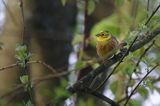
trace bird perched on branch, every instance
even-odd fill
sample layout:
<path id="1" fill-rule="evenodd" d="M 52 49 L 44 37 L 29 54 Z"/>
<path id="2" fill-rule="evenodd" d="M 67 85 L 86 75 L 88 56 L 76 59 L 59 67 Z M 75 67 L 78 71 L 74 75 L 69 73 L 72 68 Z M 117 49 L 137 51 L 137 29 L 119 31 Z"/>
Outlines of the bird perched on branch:
<path id="1" fill-rule="evenodd" d="M 96 49 L 98 56 L 102 59 L 107 59 L 111 57 L 120 49 L 124 46 L 126 45 L 126 43 L 122 43 L 120 44 L 116 38 L 108 31 L 103 31 L 99 33 L 95 36 L 97 36 L 97 40 Z"/>

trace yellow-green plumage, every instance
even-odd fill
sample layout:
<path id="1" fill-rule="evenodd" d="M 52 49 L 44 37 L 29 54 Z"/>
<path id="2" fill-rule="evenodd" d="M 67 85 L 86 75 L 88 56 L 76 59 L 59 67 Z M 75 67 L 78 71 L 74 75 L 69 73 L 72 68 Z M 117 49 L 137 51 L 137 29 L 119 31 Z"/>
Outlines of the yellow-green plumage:
<path id="1" fill-rule="evenodd" d="M 117 51 L 119 47 L 119 44 L 115 37 L 114 37 L 111 35 L 107 33 L 102 33 L 102 32 L 98 35 L 97 39 L 97 43 L 96 48 L 98 56 L 103 59 L 109 58 L 114 55 Z"/>

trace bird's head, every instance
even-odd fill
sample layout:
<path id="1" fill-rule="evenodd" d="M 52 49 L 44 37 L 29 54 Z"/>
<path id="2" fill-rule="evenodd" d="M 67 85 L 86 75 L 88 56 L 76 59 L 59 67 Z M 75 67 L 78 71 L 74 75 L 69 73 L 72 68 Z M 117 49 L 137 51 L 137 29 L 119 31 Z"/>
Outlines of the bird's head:
<path id="1" fill-rule="evenodd" d="M 97 41 L 106 41 L 110 40 L 112 35 L 108 32 L 110 31 L 102 31 L 96 35 L 97 37 Z"/>

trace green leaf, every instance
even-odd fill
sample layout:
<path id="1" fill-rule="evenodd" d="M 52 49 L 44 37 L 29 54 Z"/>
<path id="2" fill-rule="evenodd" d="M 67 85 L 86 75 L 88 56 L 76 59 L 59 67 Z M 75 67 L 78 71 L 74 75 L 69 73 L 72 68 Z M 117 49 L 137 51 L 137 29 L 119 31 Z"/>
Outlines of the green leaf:
<path id="1" fill-rule="evenodd" d="M 80 60 L 79 60 L 76 62 L 75 69 L 77 69 L 77 70 L 82 68 L 85 64 L 87 62 Z"/>
<path id="2" fill-rule="evenodd" d="M 34 104 L 29 100 L 26 104 L 25 106 L 34 106 Z"/>
<path id="3" fill-rule="evenodd" d="M 132 68 L 133 69 L 134 68 L 130 65 L 129 65 L 125 66 L 125 67 L 124 71 L 123 71 L 125 75 L 131 76 L 133 72 Z"/>
<path id="4" fill-rule="evenodd" d="M 123 75 L 126 75 L 131 76 L 133 72 L 134 66 L 135 68 L 135 63 L 131 60 L 127 60 L 129 61 L 125 61 L 123 67 L 124 68 L 119 70 L 122 70 Z"/>
<path id="5" fill-rule="evenodd" d="M 65 6 L 68 0 L 61 0 L 62 5 Z"/>
<path id="6" fill-rule="evenodd" d="M 122 6 L 124 4 L 124 0 L 115 0 L 115 4 L 118 6 Z"/>
<path id="7" fill-rule="evenodd" d="M 16 52 L 15 56 L 19 63 L 18 65 L 22 68 L 24 68 L 26 66 L 26 62 L 30 60 L 31 56 L 31 52 L 30 54 L 27 50 L 27 46 L 26 45 L 22 45 L 18 44 L 15 50 Z"/>
<path id="8" fill-rule="evenodd" d="M 89 14 L 90 16 L 91 12 L 92 14 L 95 9 L 95 1 L 93 0 L 89 0 L 88 3 L 88 16 Z"/>
<path id="9" fill-rule="evenodd" d="M 105 19 L 101 21 L 95 25 L 93 27 L 91 31 L 91 35 L 94 36 L 101 31 L 109 30 L 107 31 L 112 32 L 110 33 L 114 35 L 115 36 L 116 36 L 120 34 L 120 29 L 117 23 L 118 23 L 117 20 L 118 22 L 118 18 L 116 14 L 111 15 L 113 16 L 108 17 Z"/>
<path id="10" fill-rule="evenodd" d="M 154 90 L 154 86 L 150 77 L 147 77 L 143 82 L 142 84 L 144 85 L 142 86 L 146 86 L 150 88 L 150 90 L 154 91 L 152 90 Z"/>
<path id="11" fill-rule="evenodd" d="M 130 99 L 128 105 L 129 106 L 142 106 L 140 101 L 136 100 Z"/>
<path id="12" fill-rule="evenodd" d="M 85 106 L 87 104 L 83 101 L 85 100 L 79 100 L 77 104 L 77 106 Z"/>
<path id="13" fill-rule="evenodd" d="M 67 80 L 63 79 L 61 81 L 61 87 L 66 87 L 68 83 Z"/>
<path id="14" fill-rule="evenodd" d="M 79 34 L 76 34 L 73 39 L 72 41 L 72 45 L 79 44 L 82 40 L 83 36 Z"/>
<path id="15" fill-rule="evenodd" d="M 70 96 L 69 92 L 65 89 L 61 87 L 59 87 L 55 89 L 55 93 L 56 99 L 59 99 L 65 97 L 69 97 Z"/>
<path id="16" fill-rule="evenodd" d="M 140 92 L 140 95 L 146 98 L 148 94 L 148 91 L 145 87 L 141 86 L 140 87 L 139 86 L 137 90 L 138 92 L 139 94 Z"/>
<path id="17" fill-rule="evenodd" d="M 113 81 L 115 82 L 112 82 L 110 87 L 111 91 L 115 94 L 118 88 L 118 81 Z"/>
<path id="18" fill-rule="evenodd" d="M 29 76 L 28 75 L 24 75 L 20 77 L 20 80 L 22 84 L 30 83 L 29 82 Z"/>

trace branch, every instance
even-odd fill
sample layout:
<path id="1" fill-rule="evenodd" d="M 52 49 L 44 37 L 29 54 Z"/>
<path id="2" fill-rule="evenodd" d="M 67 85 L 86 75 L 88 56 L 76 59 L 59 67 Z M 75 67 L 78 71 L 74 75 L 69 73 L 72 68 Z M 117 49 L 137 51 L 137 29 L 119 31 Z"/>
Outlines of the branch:
<path id="1" fill-rule="evenodd" d="M 128 54 L 135 41 L 136 41 L 138 37 L 137 35 L 127 50 L 122 57 L 118 63 L 111 72 L 105 80 L 94 90 L 96 91 L 102 87 L 105 83 L 107 80 L 108 82 L 108 80 L 115 71 L 120 64 L 121 64 L 123 60 Z"/>
<path id="2" fill-rule="evenodd" d="M 11 95 L 17 91 L 18 91 L 24 87 L 24 84 L 22 84 L 18 85 L 18 86 L 14 88 L 10 91 L 0 96 L 0 99 L 2 99 Z"/>
<path id="3" fill-rule="evenodd" d="M 64 72 L 58 73 L 51 75 L 49 75 L 39 78 L 33 80 L 33 85 L 35 85 L 43 81 L 49 80 L 50 79 L 59 78 L 72 72 L 74 71 L 70 71 L 68 72 Z M 11 95 L 15 92 L 18 91 L 23 88 L 28 84 L 30 83 L 24 83 L 26 84 L 21 84 L 14 88 L 10 91 L 0 96 L 0 99 L 7 97 Z M 35 82 L 35 83 L 34 84 L 34 82 Z"/>
<path id="4" fill-rule="evenodd" d="M 109 98 L 105 96 L 104 95 L 99 93 L 100 92 L 95 92 L 91 89 L 89 88 L 85 88 L 83 89 L 78 89 L 78 92 L 84 92 L 92 95 L 100 99 L 101 100 L 105 101 L 106 102 L 112 106 L 119 106 L 119 104 L 118 104 Z"/>
<path id="5" fill-rule="evenodd" d="M 75 93 L 76 92 L 76 88 L 77 89 L 80 87 L 84 87 L 83 83 L 89 80 L 93 80 L 95 77 L 96 76 L 103 72 L 104 72 L 104 70 L 108 68 L 117 62 L 120 61 L 124 54 L 124 52 L 122 51 L 116 55 L 108 60 L 104 62 L 106 63 L 102 64 L 98 67 L 90 72 L 90 73 L 83 77 L 81 79 L 71 86 L 69 86 L 67 90 L 71 93 Z M 133 52 L 140 48 L 146 44 L 159 34 L 160 34 L 160 28 L 146 35 L 144 35 L 143 39 L 138 37 L 136 41 L 133 45 L 130 50 L 130 52 Z"/>
<path id="6" fill-rule="evenodd" d="M 52 79 L 57 78 L 70 74 L 70 73 L 74 71 L 66 71 L 68 72 L 64 72 L 53 74 L 47 75 L 43 77 L 37 78 L 33 80 L 33 84 L 36 85 L 40 83 L 41 82 Z M 35 82 L 35 83 L 34 84 L 34 82 Z"/>
<path id="7" fill-rule="evenodd" d="M 26 39 L 24 39 L 25 35 L 25 30 L 26 26 L 25 23 L 24 10 L 23 6 L 24 8 L 23 4 L 24 6 L 23 1 L 24 0 L 19 0 L 19 6 L 21 11 L 22 23 L 23 28 L 21 37 L 22 41 L 22 44 L 25 44 L 24 40 Z"/>
<path id="8" fill-rule="evenodd" d="M 147 73 L 140 81 L 137 85 L 133 90 L 127 99 L 124 105 L 125 106 L 126 106 L 131 97 L 139 86 L 142 82 L 143 81 L 144 81 L 147 76 L 156 68 L 160 65 L 158 64 L 155 66 L 149 71 Z"/>
<path id="9" fill-rule="evenodd" d="M 29 64 L 38 63 L 40 64 L 52 71 L 53 73 L 57 73 L 57 72 L 53 67 L 42 61 L 38 60 L 34 61 L 30 61 L 25 64 Z M 5 66 L 0 68 L 0 71 L 3 71 L 7 69 L 13 68 L 18 66 L 19 62 L 17 62 L 17 63 Z"/>
<path id="10" fill-rule="evenodd" d="M 19 65 L 18 64 L 18 63 L 14 64 L 13 64 L 6 66 L 0 68 L 0 71 L 3 71 L 7 69 L 13 68 Z"/>
<path id="11" fill-rule="evenodd" d="M 34 61 L 31 61 L 27 62 L 27 64 L 38 63 L 42 65 L 50 70 L 54 73 L 58 73 L 57 72 L 53 67 L 42 61 L 38 60 Z"/>
<path id="12" fill-rule="evenodd" d="M 134 44 L 130 51 L 133 52 L 142 47 L 146 44 L 148 43 L 155 37 L 159 34 L 160 34 L 160 28 L 157 29 L 152 32 L 142 36 L 138 38 L 136 42 Z"/>
<path id="13" fill-rule="evenodd" d="M 155 41 L 155 39 L 144 51 L 139 58 L 137 62 L 135 67 L 132 72 L 136 72 L 137 67 L 138 67 L 141 60 L 151 47 L 154 45 Z M 129 83 L 131 82 L 132 78 L 132 73 L 129 77 L 129 79 L 127 83 L 126 90 L 125 88 L 126 94 L 126 99 L 128 97 L 128 93 Z"/>
<path id="14" fill-rule="evenodd" d="M 134 69 L 133 68 L 133 72 L 136 72 L 136 68 L 138 67 L 141 60 L 151 47 L 154 45 L 155 41 L 155 39 L 144 51 L 139 58 Z"/>
<path id="15" fill-rule="evenodd" d="M 153 17 L 160 7 L 160 3 L 155 10 L 156 11 L 153 11 L 151 15 L 146 22 L 145 25 L 147 25 L 151 19 Z M 149 3 L 149 0 L 148 1 L 148 3 Z M 148 5 L 149 5 L 149 4 L 148 4 Z"/>

